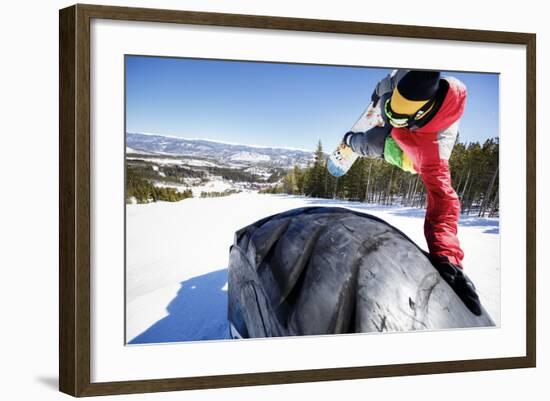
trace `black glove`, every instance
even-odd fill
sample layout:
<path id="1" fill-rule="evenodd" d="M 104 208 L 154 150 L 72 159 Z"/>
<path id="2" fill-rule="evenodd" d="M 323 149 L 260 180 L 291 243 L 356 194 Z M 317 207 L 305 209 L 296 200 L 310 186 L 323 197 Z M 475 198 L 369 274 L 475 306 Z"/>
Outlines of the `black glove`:
<path id="1" fill-rule="evenodd" d="M 482 312 L 481 305 L 476 289 L 472 281 L 465 275 L 460 267 L 449 262 L 446 258 L 432 261 L 434 266 L 441 276 L 455 292 L 469 310 L 476 316 L 480 316 Z"/>
<path id="2" fill-rule="evenodd" d="M 354 132 L 350 131 L 346 133 L 341 141 L 351 148 L 351 139 L 354 134 Z"/>

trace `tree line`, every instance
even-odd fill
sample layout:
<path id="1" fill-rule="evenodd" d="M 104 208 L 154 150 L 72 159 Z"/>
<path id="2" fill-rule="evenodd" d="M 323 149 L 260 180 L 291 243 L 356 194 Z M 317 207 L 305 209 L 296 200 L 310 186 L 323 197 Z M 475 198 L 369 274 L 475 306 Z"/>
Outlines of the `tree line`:
<path id="1" fill-rule="evenodd" d="M 223 191 L 214 191 L 208 192 L 202 191 L 200 194 L 200 198 L 204 198 L 223 197 L 228 196 L 234 194 L 240 193 L 243 191 L 236 189 L 227 189 Z"/>
<path id="2" fill-rule="evenodd" d="M 335 178 L 329 173 L 326 167 L 328 157 L 323 151 L 322 144 L 319 140 L 314 155 L 314 160 L 305 169 L 296 166 L 285 175 L 279 185 L 260 191 L 266 193 L 277 193 L 296 194 L 321 198 L 352 200 L 383 205 L 398 205 L 423 208 L 426 204 L 426 193 L 419 175 L 406 172 L 380 159 L 360 157 L 343 177 Z M 498 151 L 499 147 L 498 138 L 489 138 L 482 145 L 478 142 L 464 143 L 456 143 L 449 161 L 451 170 L 452 184 L 460 199 L 462 214 L 492 217 L 498 216 L 499 208 Z"/>
<path id="3" fill-rule="evenodd" d="M 132 169 L 128 169 L 126 173 L 126 203 L 131 203 L 133 199 L 138 203 L 146 203 L 160 201 L 165 201 L 174 202 L 193 197 L 191 190 L 185 190 L 181 192 L 174 188 L 162 187 L 157 187 L 155 186 L 138 174 Z"/>

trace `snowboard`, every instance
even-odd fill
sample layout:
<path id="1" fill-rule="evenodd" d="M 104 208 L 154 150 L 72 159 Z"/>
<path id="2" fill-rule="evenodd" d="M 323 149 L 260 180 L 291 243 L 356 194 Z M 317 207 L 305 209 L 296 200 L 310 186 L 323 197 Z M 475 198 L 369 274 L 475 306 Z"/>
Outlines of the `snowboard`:
<path id="1" fill-rule="evenodd" d="M 359 155 L 352 150 L 348 145 L 342 141 L 330 155 L 327 164 L 327 168 L 330 174 L 336 177 L 340 177 L 346 174 L 347 172 L 352 166 Z M 376 126 L 385 125 L 381 114 L 380 103 L 379 101 L 378 104 L 375 108 L 372 103 L 370 103 L 350 130 L 352 132 L 364 132 Z"/>

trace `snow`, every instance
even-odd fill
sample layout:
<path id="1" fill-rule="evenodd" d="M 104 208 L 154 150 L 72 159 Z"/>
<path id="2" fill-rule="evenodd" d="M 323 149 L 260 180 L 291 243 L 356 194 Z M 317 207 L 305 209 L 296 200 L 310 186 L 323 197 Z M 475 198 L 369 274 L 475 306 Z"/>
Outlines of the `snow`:
<path id="1" fill-rule="evenodd" d="M 183 159 L 182 161 L 185 165 L 197 167 L 215 167 L 220 165 L 208 161 L 195 159 Z"/>
<path id="2" fill-rule="evenodd" d="M 157 158 L 135 157 L 129 156 L 128 155 L 127 160 L 140 160 L 148 162 L 157 164 L 158 165 L 180 165 L 184 164 L 182 160 L 181 159 L 171 158 Z"/>
<path id="3" fill-rule="evenodd" d="M 153 185 L 158 188 L 172 188 L 178 191 L 179 192 L 183 192 L 190 189 L 188 186 L 180 184 L 163 182 L 162 182 L 157 181 L 153 182 Z"/>
<path id="4" fill-rule="evenodd" d="M 244 170 L 244 171 L 249 173 L 257 175 L 264 178 L 268 178 L 272 175 L 271 174 L 268 170 L 264 168 L 254 167 L 250 167 Z"/>
<path id="5" fill-rule="evenodd" d="M 230 157 L 231 160 L 241 161 L 252 162 L 264 162 L 269 161 L 272 159 L 267 155 L 263 155 L 258 153 L 250 152 L 243 151 L 235 154 Z"/>
<path id="6" fill-rule="evenodd" d="M 147 157 L 131 156 L 127 156 L 127 160 L 138 160 L 156 164 L 157 165 L 183 165 L 197 167 L 216 167 L 221 165 L 208 161 L 199 159 L 175 158 L 155 158 Z M 154 166 L 153 168 L 158 168 L 158 166 Z"/>
<path id="7" fill-rule="evenodd" d="M 221 177 L 217 178 L 212 177 L 210 181 L 204 185 L 196 186 L 192 187 L 193 197 L 200 197 L 201 192 L 224 192 L 225 190 L 234 189 L 234 186 L 230 183 L 222 179 Z"/>
<path id="8" fill-rule="evenodd" d="M 140 150 L 135 149 L 128 146 L 126 146 L 126 152 L 128 156 L 128 154 L 143 155 L 153 155 L 156 154 L 151 152 Z"/>
<path id="9" fill-rule="evenodd" d="M 126 147 L 126 153 L 138 153 L 140 152 L 130 147 Z"/>
<path id="10" fill-rule="evenodd" d="M 227 267 L 229 251 L 235 231 L 263 217 L 290 209 L 305 206 L 341 206 L 375 215 L 400 229 L 423 248 L 427 249 L 423 233 L 424 210 L 414 208 L 371 205 L 365 203 L 309 198 L 300 196 L 261 194 L 254 192 L 244 192 L 220 198 L 193 198 L 174 203 L 162 202 L 127 206 L 127 264 L 126 268 L 127 290 L 127 341 L 132 344 L 224 339 L 228 338 L 227 307 Z M 466 255 L 464 262 L 465 271 L 475 284 L 483 304 L 498 326 L 500 322 L 499 219 L 464 217 L 460 219 L 459 238 Z M 212 182 L 215 191 L 223 190 L 222 181 Z"/>
<path id="11" fill-rule="evenodd" d="M 201 182 L 202 181 L 201 178 L 195 177 L 184 177 L 182 180 L 186 185 L 191 186 L 199 185 Z"/>

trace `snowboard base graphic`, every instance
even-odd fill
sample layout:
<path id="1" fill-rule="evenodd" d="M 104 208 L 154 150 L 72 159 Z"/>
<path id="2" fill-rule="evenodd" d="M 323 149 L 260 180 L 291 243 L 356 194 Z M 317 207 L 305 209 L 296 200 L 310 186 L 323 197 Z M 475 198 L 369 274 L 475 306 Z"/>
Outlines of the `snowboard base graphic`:
<path id="1" fill-rule="evenodd" d="M 352 166 L 359 155 L 352 150 L 348 145 L 343 142 L 341 142 L 329 157 L 327 164 L 327 168 L 330 174 L 336 177 L 340 177 L 346 174 L 347 172 Z M 371 102 L 350 130 L 352 132 L 364 132 L 376 126 L 384 125 L 379 105 L 374 108 Z"/>
<path id="2" fill-rule="evenodd" d="M 329 173 L 335 177 L 340 177 L 346 174 L 353 164 L 358 157 L 358 154 L 354 152 L 349 146 L 342 142 L 337 148 L 333 151 L 328 160 L 327 167 Z"/>

